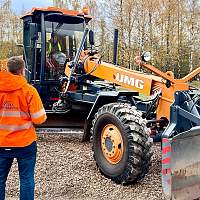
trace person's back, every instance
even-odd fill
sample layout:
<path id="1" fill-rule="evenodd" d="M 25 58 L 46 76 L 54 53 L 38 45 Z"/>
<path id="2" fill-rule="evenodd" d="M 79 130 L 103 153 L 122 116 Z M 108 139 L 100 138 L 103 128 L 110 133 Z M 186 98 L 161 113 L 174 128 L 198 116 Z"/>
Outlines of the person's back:
<path id="1" fill-rule="evenodd" d="M 11 166 L 14 158 L 17 158 L 19 168 L 20 182 L 20 200 L 34 200 L 34 170 L 36 158 L 36 142 L 37 138 L 34 126 L 34 124 L 39 124 L 43 123 L 46 119 L 46 114 L 39 96 L 36 89 L 32 86 L 28 84 L 26 80 L 23 76 L 24 70 L 24 62 L 21 58 L 17 57 L 13 57 L 8 60 L 7 67 L 9 72 L 0 72 L 0 200 L 5 200 L 5 183 Z"/>

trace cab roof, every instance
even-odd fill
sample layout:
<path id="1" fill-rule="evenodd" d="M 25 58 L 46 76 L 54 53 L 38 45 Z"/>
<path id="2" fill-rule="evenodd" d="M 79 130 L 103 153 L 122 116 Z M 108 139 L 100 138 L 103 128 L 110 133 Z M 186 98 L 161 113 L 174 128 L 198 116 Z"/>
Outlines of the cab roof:
<path id="1" fill-rule="evenodd" d="M 50 14 L 57 13 L 61 14 L 65 16 L 80 17 L 84 17 L 86 22 L 88 22 L 93 18 L 91 17 L 92 16 L 86 15 L 82 12 L 74 10 L 69 10 L 64 8 L 52 7 L 43 8 L 37 7 L 33 7 L 32 10 L 20 18 L 22 18 L 23 19 L 30 16 L 31 17 L 37 16 L 40 13 Z"/>

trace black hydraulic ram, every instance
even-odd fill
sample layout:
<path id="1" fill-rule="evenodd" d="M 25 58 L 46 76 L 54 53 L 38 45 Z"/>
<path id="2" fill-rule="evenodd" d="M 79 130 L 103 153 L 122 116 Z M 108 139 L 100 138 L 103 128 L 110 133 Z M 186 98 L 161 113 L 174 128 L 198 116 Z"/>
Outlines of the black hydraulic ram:
<path id="1" fill-rule="evenodd" d="M 69 84 L 70 86 L 71 77 L 77 65 L 80 58 L 81 53 L 84 48 L 85 41 L 86 41 L 89 30 L 87 27 L 84 32 L 84 34 L 79 47 L 76 53 L 75 57 L 72 62 L 71 65 L 72 66 L 70 72 L 67 85 L 65 89 L 64 93 L 65 95 L 68 90 Z"/>

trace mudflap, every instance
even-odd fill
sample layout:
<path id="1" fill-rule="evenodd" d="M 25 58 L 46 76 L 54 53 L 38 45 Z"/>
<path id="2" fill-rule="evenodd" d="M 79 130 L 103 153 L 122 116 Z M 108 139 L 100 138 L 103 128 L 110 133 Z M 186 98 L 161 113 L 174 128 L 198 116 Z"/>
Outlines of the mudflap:
<path id="1" fill-rule="evenodd" d="M 162 183 L 163 191 L 165 195 L 166 199 L 175 200 L 192 200 L 200 198 L 200 126 L 197 126 L 188 131 L 179 134 L 172 138 L 163 138 L 162 141 Z"/>

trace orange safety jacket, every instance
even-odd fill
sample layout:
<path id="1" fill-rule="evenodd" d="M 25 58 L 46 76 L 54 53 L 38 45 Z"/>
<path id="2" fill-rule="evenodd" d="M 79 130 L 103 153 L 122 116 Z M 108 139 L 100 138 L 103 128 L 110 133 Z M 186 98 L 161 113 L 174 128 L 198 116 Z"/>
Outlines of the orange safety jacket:
<path id="1" fill-rule="evenodd" d="M 33 123 L 34 124 L 39 124 L 43 123 L 46 119 L 46 114 L 42 102 L 38 93 L 36 89 L 32 86 L 27 83 L 26 79 L 22 76 L 14 75 L 9 72 L 3 71 L 0 74 L 0 147 L 24 147 L 30 145 L 32 142 L 37 140 L 37 137 Z"/>

